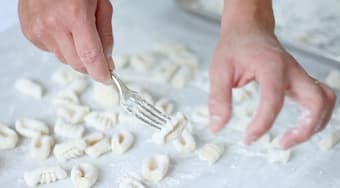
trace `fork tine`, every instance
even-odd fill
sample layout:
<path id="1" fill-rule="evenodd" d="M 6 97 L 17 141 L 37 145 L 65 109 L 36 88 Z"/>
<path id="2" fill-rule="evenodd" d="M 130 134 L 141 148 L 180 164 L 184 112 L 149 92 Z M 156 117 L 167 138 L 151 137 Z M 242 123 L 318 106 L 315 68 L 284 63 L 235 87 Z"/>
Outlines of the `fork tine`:
<path id="1" fill-rule="evenodd" d="M 155 124 L 152 120 L 151 122 L 150 119 L 147 119 L 140 114 L 136 113 L 135 115 L 136 117 L 147 125 L 158 130 L 161 130 L 161 126 L 160 128 L 159 125 Z"/>
<path id="2" fill-rule="evenodd" d="M 142 101 L 138 101 L 137 104 L 146 111 L 152 115 L 156 118 L 163 122 L 164 123 L 170 119 L 163 113 L 159 110 L 149 103 L 145 101 L 141 102 Z"/>
<path id="3" fill-rule="evenodd" d="M 157 124 L 161 126 L 162 125 L 166 123 L 165 121 L 161 120 L 156 116 L 148 111 L 148 110 L 138 104 L 137 106 L 137 110 L 138 109 L 136 113 L 138 113 L 142 115 L 142 116 L 147 118 L 151 121 L 152 121 Z"/>

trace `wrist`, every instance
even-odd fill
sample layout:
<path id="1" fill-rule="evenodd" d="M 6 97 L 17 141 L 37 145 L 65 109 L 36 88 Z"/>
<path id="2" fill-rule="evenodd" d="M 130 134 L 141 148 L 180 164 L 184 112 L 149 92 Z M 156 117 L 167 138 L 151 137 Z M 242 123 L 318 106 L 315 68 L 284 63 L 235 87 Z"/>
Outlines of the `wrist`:
<path id="1" fill-rule="evenodd" d="M 259 29 L 274 33 L 275 22 L 272 7 L 272 0 L 224 0 L 224 8 L 221 25 L 222 29 L 225 29 L 243 26 L 250 28 L 255 27 Z"/>

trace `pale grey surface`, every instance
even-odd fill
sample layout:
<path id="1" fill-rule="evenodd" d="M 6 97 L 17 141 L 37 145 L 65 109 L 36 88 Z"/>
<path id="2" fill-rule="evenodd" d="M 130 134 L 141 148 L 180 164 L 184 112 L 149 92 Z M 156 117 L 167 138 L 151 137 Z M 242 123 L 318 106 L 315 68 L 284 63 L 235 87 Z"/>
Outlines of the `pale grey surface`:
<path id="1" fill-rule="evenodd" d="M 300 147 L 296 148 L 292 161 L 286 165 L 276 165 L 270 164 L 264 159 L 260 157 L 249 157 L 239 154 L 226 151 L 225 155 L 215 166 L 209 166 L 204 162 L 199 161 L 194 153 L 187 156 L 176 154 L 172 145 L 158 146 L 150 143 L 151 129 L 132 129 L 137 136 L 137 142 L 132 151 L 123 156 L 106 155 L 98 160 L 92 160 L 87 157 L 61 164 L 69 169 L 74 164 L 80 161 L 91 161 L 99 167 L 101 172 L 100 178 L 96 187 L 106 188 L 115 187 L 121 178 L 130 172 L 140 173 L 142 160 L 151 153 L 167 153 L 171 156 L 173 164 L 168 176 L 162 183 L 149 187 L 168 187 L 175 188 L 179 187 L 216 188 L 265 188 L 298 188 L 302 187 L 315 188 L 335 188 L 340 186 L 340 152 L 338 147 L 329 152 L 320 152 L 317 146 L 318 136 Z M 115 6 L 114 24 L 115 36 L 115 48 L 117 53 L 125 53 L 140 52 L 151 47 L 155 42 L 177 40 L 187 44 L 202 58 L 203 63 L 207 64 L 218 35 L 218 29 L 216 25 L 195 18 L 183 12 L 171 1 L 156 1 L 148 0 L 142 1 L 119 1 Z M 17 26 L 1 34 L 0 53 L 1 74 L 0 87 L 0 121 L 13 125 L 16 118 L 31 117 L 42 119 L 52 123 L 54 118 L 53 109 L 50 105 L 46 106 L 49 96 L 57 89 L 50 80 L 50 74 L 57 68 L 61 66 L 53 56 L 39 51 L 26 41 L 20 33 Z M 25 187 L 22 176 L 24 171 L 49 164 L 56 164 L 55 158 L 51 158 L 45 162 L 40 162 L 30 159 L 29 155 L 28 140 L 25 140 L 15 150 L 0 152 L 0 184 L 6 187 L 17 188 Z M 187 107 L 205 103 L 206 94 L 190 87 L 183 91 L 173 90 L 155 85 L 151 85 L 151 89 L 158 95 L 162 94 L 172 99 L 177 98 L 176 102 Z M 41 101 L 37 101 L 18 94 L 13 90 L 13 83 L 19 76 L 25 76 L 36 79 L 47 88 L 47 96 Z M 307 69 L 311 74 L 319 78 L 324 78 L 333 66 L 325 60 L 310 58 L 293 50 L 293 54 Z M 275 126 L 275 130 L 282 130 L 295 120 L 291 118 L 296 116 L 296 112 L 291 108 L 286 108 Z M 206 141 L 214 139 L 206 131 L 197 133 L 198 143 L 200 145 Z M 220 141 L 234 137 L 241 138 L 237 134 L 228 129 L 224 133 L 215 138 Z M 71 181 L 68 179 L 60 182 L 42 187 L 71 187 Z M 85 96 L 85 103 L 91 102 Z"/>

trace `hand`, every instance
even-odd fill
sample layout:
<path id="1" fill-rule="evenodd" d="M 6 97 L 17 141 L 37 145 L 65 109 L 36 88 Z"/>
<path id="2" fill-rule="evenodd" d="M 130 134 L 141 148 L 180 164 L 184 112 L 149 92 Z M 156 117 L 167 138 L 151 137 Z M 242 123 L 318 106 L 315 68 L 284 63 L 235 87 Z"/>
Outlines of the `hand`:
<path id="1" fill-rule="evenodd" d="M 290 54 L 284 50 L 274 35 L 274 27 L 269 24 L 259 24 L 255 22 L 243 24 L 239 22 L 236 23 L 225 18 L 222 24 L 222 29 L 220 38 L 214 53 L 210 70 L 210 78 L 211 82 L 209 102 L 210 116 L 210 129 L 214 132 L 220 131 L 226 124 L 231 116 L 232 106 L 232 88 L 241 87 L 253 80 L 259 83 L 260 91 L 260 102 L 256 113 L 246 130 L 244 138 L 244 143 L 249 144 L 253 143 L 265 133 L 270 130 L 283 105 L 285 96 L 289 97 L 298 103 L 305 110 L 296 126 L 285 133 L 279 142 L 282 148 L 287 149 L 308 139 L 314 134 L 322 130 L 327 124 L 332 114 L 336 99 L 336 95 L 329 87 L 309 76 Z"/>
<path id="2" fill-rule="evenodd" d="M 61 62 L 69 65 L 79 72 L 86 73 L 92 76 L 95 80 L 106 83 L 111 82 L 111 74 L 110 72 L 113 68 L 112 53 L 113 39 L 111 19 L 112 19 L 112 7 L 109 0 L 19 0 L 19 9 L 18 7 L 20 21 L 23 33 L 34 45 L 43 50 L 49 51 L 55 54 Z"/>

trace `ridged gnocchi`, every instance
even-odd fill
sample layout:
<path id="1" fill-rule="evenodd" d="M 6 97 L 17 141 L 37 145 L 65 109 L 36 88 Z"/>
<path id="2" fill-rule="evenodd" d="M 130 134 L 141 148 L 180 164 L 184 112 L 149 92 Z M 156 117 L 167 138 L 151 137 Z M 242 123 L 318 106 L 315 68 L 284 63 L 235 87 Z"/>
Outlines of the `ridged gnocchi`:
<path id="1" fill-rule="evenodd" d="M 58 108 L 57 109 L 57 116 L 71 123 L 78 124 L 78 123 L 82 123 L 87 115 L 89 114 L 90 110 L 91 109 L 87 106 L 84 106 L 76 104 L 69 103 L 64 105 L 63 105 Z"/>
<path id="2" fill-rule="evenodd" d="M 119 183 L 119 188 L 146 188 L 142 182 L 142 180 L 140 178 L 132 176 L 129 176 Z"/>
<path id="3" fill-rule="evenodd" d="M 152 137 L 152 141 L 157 144 L 164 144 L 170 140 L 175 139 L 180 135 L 187 124 L 187 120 L 185 116 L 184 115 L 180 113 L 176 113 L 175 115 L 171 117 L 171 118 L 162 128 L 159 132 L 154 133 Z"/>
<path id="4" fill-rule="evenodd" d="M 50 167 L 45 167 L 30 171 L 24 173 L 24 179 L 28 187 L 35 187 L 41 184 L 47 184 L 60 180 L 64 179 L 67 177 L 67 173 L 64 169 L 59 166 L 54 166 Z"/>
<path id="5" fill-rule="evenodd" d="M 80 125 L 76 125 L 69 123 L 68 123 L 63 120 L 59 118 L 60 119 L 57 119 L 55 124 L 54 127 L 54 133 L 58 136 L 60 136 L 68 138 L 81 138 L 83 135 L 85 130 L 84 126 Z"/>
<path id="6" fill-rule="evenodd" d="M 42 135 L 38 135 L 32 139 L 31 148 L 31 157 L 35 159 L 42 160 L 47 159 L 49 156 L 52 150 L 55 143 L 55 141 L 53 137 L 52 136 Z"/>
<path id="7" fill-rule="evenodd" d="M 79 157 L 84 155 L 84 151 L 85 151 L 87 145 L 84 140 L 75 140 L 73 141 L 69 141 L 64 143 L 58 144 L 56 144 L 53 151 L 54 155 L 57 159 L 57 160 L 62 162 L 75 158 Z"/>
<path id="8" fill-rule="evenodd" d="M 48 126 L 43 122 L 39 120 L 25 118 L 25 119 L 18 120 L 15 122 L 15 126 L 18 133 L 23 136 L 25 137 L 32 138 L 38 135 L 48 135 L 50 132 Z"/>
<path id="9" fill-rule="evenodd" d="M 156 108 L 165 114 L 166 114 L 170 115 L 173 111 L 174 110 L 174 106 L 169 100 L 165 98 L 162 98 L 156 102 L 155 105 Z"/>
<path id="10" fill-rule="evenodd" d="M 96 129 L 101 131 L 105 131 L 114 127 L 118 122 L 118 120 L 117 113 L 113 112 L 92 112 L 86 116 L 85 121 L 87 125 L 92 127 Z"/>
<path id="11" fill-rule="evenodd" d="M 340 142 L 340 132 L 339 130 L 335 130 L 337 131 L 333 132 L 325 137 L 321 140 L 320 140 L 319 144 L 319 148 L 322 150 L 328 150 L 332 148 Z"/>
<path id="12" fill-rule="evenodd" d="M 91 157 L 96 158 L 97 158 L 102 155 L 111 151 L 111 146 L 109 138 L 105 137 L 103 138 L 94 144 L 90 146 L 89 146 L 85 149 L 85 153 Z"/>
<path id="13" fill-rule="evenodd" d="M 1 123 L 0 124 L 0 150 L 11 149 L 16 147 L 18 141 L 18 137 L 17 133 L 6 125 Z"/>

